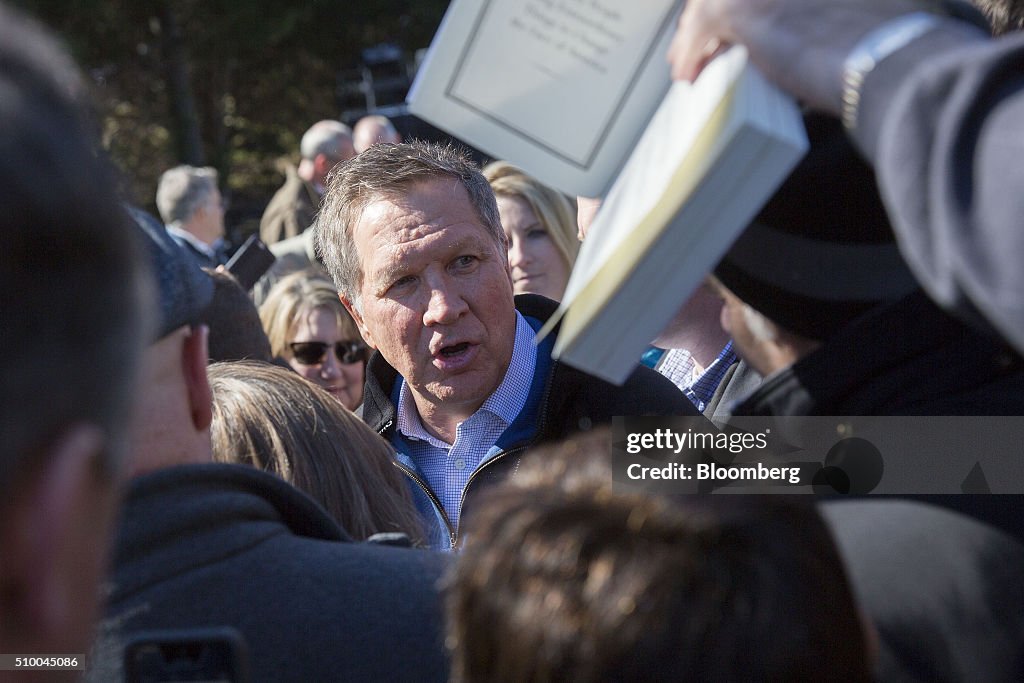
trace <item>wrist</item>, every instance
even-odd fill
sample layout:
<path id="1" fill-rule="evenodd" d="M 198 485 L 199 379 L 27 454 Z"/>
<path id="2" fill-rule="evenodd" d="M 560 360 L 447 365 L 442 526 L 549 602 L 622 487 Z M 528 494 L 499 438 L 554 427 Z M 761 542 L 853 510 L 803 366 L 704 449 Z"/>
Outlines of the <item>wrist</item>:
<path id="1" fill-rule="evenodd" d="M 881 61 L 903 48 L 938 25 L 941 19 L 936 15 L 926 12 L 915 12 L 902 15 L 878 25 L 861 38 L 847 55 L 843 63 L 842 78 L 841 119 L 847 129 L 853 131 L 857 126 L 857 119 L 863 85 L 866 78 Z"/>

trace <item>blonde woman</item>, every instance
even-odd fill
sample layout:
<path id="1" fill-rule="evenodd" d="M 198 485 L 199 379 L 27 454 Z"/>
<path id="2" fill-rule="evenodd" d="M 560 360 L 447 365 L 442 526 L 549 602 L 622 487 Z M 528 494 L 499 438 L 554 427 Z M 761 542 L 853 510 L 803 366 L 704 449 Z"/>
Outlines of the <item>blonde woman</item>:
<path id="1" fill-rule="evenodd" d="M 507 162 L 497 161 L 486 166 L 483 171 L 495 195 L 502 225 L 508 240 L 508 256 L 512 274 L 515 293 L 535 293 L 557 301 L 562 298 L 579 248 L 575 208 L 567 197 L 544 185 Z"/>
<path id="2" fill-rule="evenodd" d="M 326 390 L 348 409 L 353 410 L 361 404 L 368 351 L 354 322 L 339 300 L 335 285 L 324 275 L 315 271 L 301 271 L 282 278 L 271 290 L 259 310 L 260 318 L 270 343 L 272 354 L 285 360 L 297 373 Z"/>
<path id="3" fill-rule="evenodd" d="M 394 466 L 391 447 L 363 422 L 323 390 L 286 369 L 254 360 L 209 365 L 208 375 L 213 393 L 213 419 L 211 430 L 214 459 L 218 462 L 245 464 L 275 474 L 313 498 L 353 537 L 361 540 L 378 533 L 404 533 L 416 544 L 423 543 L 421 525 L 402 473 Z"/>

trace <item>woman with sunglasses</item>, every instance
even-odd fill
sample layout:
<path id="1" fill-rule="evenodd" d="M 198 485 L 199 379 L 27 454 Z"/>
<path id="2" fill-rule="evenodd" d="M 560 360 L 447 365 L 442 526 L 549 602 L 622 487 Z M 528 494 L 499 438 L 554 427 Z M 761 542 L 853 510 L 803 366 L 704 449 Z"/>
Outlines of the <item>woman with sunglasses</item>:
<path id="1" fill-rule="evenodd" d="M 260 317 L 275 356 L 282 358 L 300 375 L 322 387 L 347 408 L 353 411 L 362 401 L 365 367 L 368 353 L 354 322 L 341 304 L 334 284 L 322 274 L 315 271 L 301 271 L 282 278 L 272 289 L 260 309 Z"/>

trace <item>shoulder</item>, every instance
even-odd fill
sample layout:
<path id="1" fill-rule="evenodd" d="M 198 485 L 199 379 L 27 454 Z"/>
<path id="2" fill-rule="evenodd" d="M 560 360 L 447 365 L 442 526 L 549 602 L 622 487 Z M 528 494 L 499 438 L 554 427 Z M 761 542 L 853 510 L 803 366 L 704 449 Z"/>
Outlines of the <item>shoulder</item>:
<path id="1" fill-rule="evenodd" d="M 880 637 L 879 668 L 880 680 L 1022 680 L 1024 624 L 1024 547 L 1007 535 L 975 519 L 944 508 L 910 500 L 868 498 L 864 500 L 829 501 L 819 505 L 840 550 L 857 600 L 876 626 Z"/>
<path id="2" fill-rule="evenodd" d="M 638 358 L 638 366 L 620 387 L 556 361 L 550 374 L 552 405 L 572 412 L 574 420 L 583 419 L 595 424 L 607 423 L 615 415 L 700 415 L 695 407 L 672 382 L 655 371 L 639 364 Z M 526 317 L 545 322 L 557 311 L 558 303 L 539 295 L 522 294 L 515 297 L 516 309 Z M 558 327 L 553 333 L 557 336 Z"/>

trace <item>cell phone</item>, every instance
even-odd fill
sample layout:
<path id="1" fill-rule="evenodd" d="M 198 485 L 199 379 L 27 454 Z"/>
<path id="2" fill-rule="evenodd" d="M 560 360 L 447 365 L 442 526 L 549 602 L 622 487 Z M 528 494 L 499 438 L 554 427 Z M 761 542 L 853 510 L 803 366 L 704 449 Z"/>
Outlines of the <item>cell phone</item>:
<path id="1" fill-rule="evenodd" d="M 126 642 L 124 653 L 124 673 L 126 683 L 202 682 L 207 683 L 249 683 L 248 649 L 242 636 L 237 630 L 225 627 L 180 630 L 145 631 L 132 635 Z"/>
<path id="2" fill-rule="evenodd" d="M 277 258 L 257 234 L 252 234 L 235 253 L 227 263 L 225 267 L 247 291 L 252 289 L 254 285 L 267 271 Z"/>

